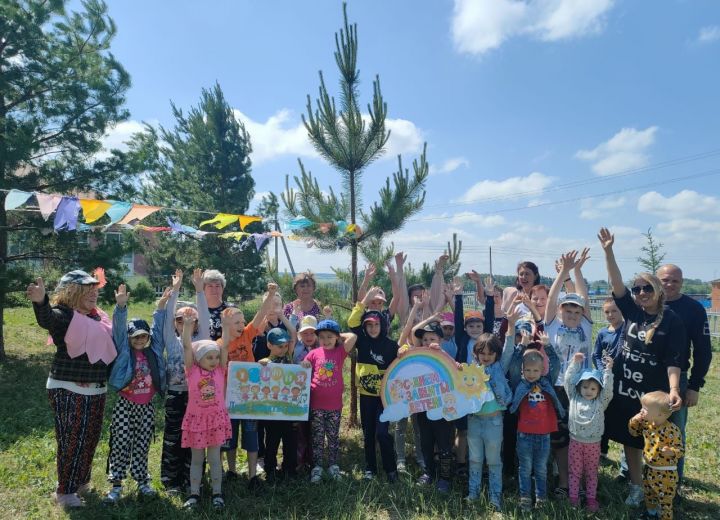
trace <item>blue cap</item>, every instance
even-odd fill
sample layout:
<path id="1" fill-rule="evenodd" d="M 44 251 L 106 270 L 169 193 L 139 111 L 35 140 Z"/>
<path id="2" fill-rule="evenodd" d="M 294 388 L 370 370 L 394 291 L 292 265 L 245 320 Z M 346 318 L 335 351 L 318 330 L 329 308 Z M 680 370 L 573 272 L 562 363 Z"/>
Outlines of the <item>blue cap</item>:
<path id="1" fill-rule="evenodd" d="M 57 286 L 58 289 L 63 288 L 71 284 L 85 285 L 98 284 L 100 280 L 98 280 L 86 272 L 82 270 L 74 270 L 69 272 L 62 276 Z"/>
<path id="2" fill-rule="evenodd" d="M 340 334 L 340 328 L 337 322 L 333 320 L 323 320 L 319 322 L 316 328 L 316 334 L 318 334 L 322 331 L 330 331 L 338 335 Z"/>
<path id="3" fill-rule="evenodd" d="M 146 320 L 136 318 L 129 321 L 127 328 L 128 337 L 131 338 L 143 334 L 150 335 L 150 327 Z"/>
<path id="4" fill-rule="evenodd" d="M 289 342 L 291 338 L 286 330 L 277 327 L 270 330 L 267 334 L 267 343 L 273 345 L 282 345 Z"/>
<path id="5" fill-rule="evenodd" d="M 520 334 L 524 329 L 527 333 L 532 334 L 532 323 L 528 320 L 520 320 L 515 323 L 515 334 Z"/>
<path id="6" fill-rule="evenodd" d="M 578 384 L 585 380 L 595 380 L 599 384 L 602 389 L 603 387 L 603 375 L 602 371 L 595 369 L 585 369 L 581 374 L 578 380 Z"/>

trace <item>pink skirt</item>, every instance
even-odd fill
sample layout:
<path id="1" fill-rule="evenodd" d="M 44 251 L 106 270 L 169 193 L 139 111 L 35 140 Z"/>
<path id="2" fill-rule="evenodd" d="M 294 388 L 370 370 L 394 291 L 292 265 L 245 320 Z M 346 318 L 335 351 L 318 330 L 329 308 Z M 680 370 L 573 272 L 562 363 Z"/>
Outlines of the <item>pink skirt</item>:
<path id="1" fill-rule="evenodd" d="M 214 409 L 209 413 L 196 414 L 190 413 L 186 413 L 183 419 L 182 428 L 181 447 L 186 448 L 199 449 L 216 446 L 221 446 L 228 439 L 232 437 L 231 424 L 226 409 L 223 407 Z"/>

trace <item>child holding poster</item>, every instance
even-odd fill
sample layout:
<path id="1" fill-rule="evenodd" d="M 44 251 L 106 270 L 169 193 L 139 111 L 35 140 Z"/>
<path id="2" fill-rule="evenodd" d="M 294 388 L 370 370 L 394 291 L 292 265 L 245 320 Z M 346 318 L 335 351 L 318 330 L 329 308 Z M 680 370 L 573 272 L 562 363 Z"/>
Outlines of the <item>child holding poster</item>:
<path id="1" fill-rule="evenodd" d="M 275 296 L 278 286 L 274 283 L 268 283 L 267 290 L 263 303 L 251 322 L 246 324 L 244 313 L 236 307 L 229 307 L 222 311 L 222 335 L 217 341 L 219 345 L 227 344 L 228 356 L 228 361 L 247 362 L 255 362 L 252 347 L 253 341 L 260 332 L 260 328 L 267 315 L 275 304 Z M 233 480 L 238 478 L 237 467 L 237 451 L 239 431 L 242 427 L 241 448 L 246 450 L 248 463 L 248 489 L 253 490 L 258 488 L 260 482 L 257 476 L 258 443 L 257 420 L 231 419 L 232 437 L 222 446 L 222 451 L 226 453 L 228 469 L 225 475 L 227 480 Z M 281 312 L 280 317 L 288 327 L 289 322 Z"/>
<path id="2" fill-rule="evenodd" d="M 321 348 L 317 348 L 308 353 L 301 365 L 312 368 L 312 374 L 310 396 L 310 418 L 312 434 L 312 450 L 314 466 L 311 472 L 311 482 L 317 484 L 322 480 L 323 472 L 322 462 L 325 457 L 330 477 L 337 480 L 342 476 L 338 463 L 340 418 L 342 407 L 342 396 L 344 387 L 342 369 L 345 360 L 355 345 L 358 336 L 352 333 L 340 333 L 339 325 L 334 320 L 321 320 L 316 329 Z"/>

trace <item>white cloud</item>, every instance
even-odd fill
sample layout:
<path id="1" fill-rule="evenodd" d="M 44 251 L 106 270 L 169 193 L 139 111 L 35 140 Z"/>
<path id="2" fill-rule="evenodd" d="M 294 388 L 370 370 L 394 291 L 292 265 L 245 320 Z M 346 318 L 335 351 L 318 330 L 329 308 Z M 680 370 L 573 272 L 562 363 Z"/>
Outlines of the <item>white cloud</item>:
<path id="1" fill-rule="evenodd" d="M 500 181 L 483 180 L 473 185 L 461 198 L 457 199 L 457 202 L 480 202 L 489 198 L 537 195 L 552 183 L 552 178 L 538 172 L 534 172 L 525 177 L 513 177 Z"/>
<path id="2" fill-rule="evenodd" d="M 103 149 L 94 156 L 99 159 L 104 159 L 110 156 L 109 151 L 113 149 L 124 150 L 128 149 L 127 143 L 133 134 L 145 131 L 144 126 L 142 122 L 131 120 L 122 122 L 111 128 L 101 140 Z"/>
<path id="3" fill-rule="evenodd" d="M 703 44 L 708 44 L 720 40 L 720 26 L 714 25 L 716 26 L 707 26 L 700 29 L 699 34 L 697 38 L 697 42 Z"/>
<path id="4" fill-rule="evenodd" d="M 258 204 L 262 201 L 263 197 L 269 196 L 270 195 L 270 191 L 261 191 L 259 192 L 255 192 L 255 193 L 251 201 L 251 204 Z"/>
<path id="5" fill-rule="evenodd" d="M 600 144 L 592 150 L 579 150 L 574 157 L 592 163 L 592 171 L 601 176 L 606 176 L 616 174 L 626 170 L 640 168 L 646 165 L 650 159 L 647 150 L 654 142 L 658 126 L 651 126 L 642 131 L 634 128 L 623 128 L 607 141 Z"/>
<path id="6" fill-rule="evenodd" d="M 452 24 L 452 35 L 457 50 L 464 53 L 481 54 L 498 47 L 505 41 L 515 36 L 526 35 L 545 41 L 553 41 L 599 33 L 604 27 L 606 14 L 613 6 L 615 0 L 455 0 Z"/>
<path id="7" fill-rule="evenodd" d="M 613 213 L 607 210 L 613 210 L 621 207 L 626 204 L 626 197 L 609 197 L 602 199 L 584 199 L 581 204 L 582 209 L 580 215 L 581 218 L 589 220 L 597 219 L 602 217 L 606 218 Z"/>
<path id="8" fill-rule="evenodd" d="M 287 109 L 281 109 L 271 116 L 264 122 L 255 121 L 237 109 L 233 111 L 237 119 L 243 123 L 250 136 L 253 151 L 251 155 L 253 163 L 258 164 L 283 155 L 290 155 L 304 157 L 317 157 L 317 153 L 312 146 L 308 138 L 306 129 L 301 121 L 295 119 L 291 111 Z"/>
<path id="9" fill-rule="evenodd" d="M 682 190 L 673 196 L 666 197 L 657 192 L 653 191 L 643 194 L 638 201 L 638 211 L 660 216 L 684 217 L 694 215 L 720 215 L 720 198 L 700 194 L 691 190 Z"/>
<path id="10" fill-rule="evenodd" d="M 485 215 L 469 211 L 465 211 L 452 214 L 447 213 L 437 214 L 431 214 L 420 217 L 415 220 L 420 221 L 430 221 L 435 220 L 454 225 L 471 225 L 474 227 L 491 228 L 505 224 L 505 218 L 499 215 Z"/>
<path id="11" fill-rule="evenodd" d="M 439 166 L 433 165 L 430 166 L 430 175 L 448 174 L 456 170 L 461 167 L 469 168 L 469 161 L 463 157 L 454 157 L 456 158 L 451 158 L 445 161 Z"/>
<path id="12" fill-rule="evenodd" d="M 308 158 L 318 157 L 318 154 L 309 140 L 306 129 L 301 120 L 289 109 L 281 109 L 271 116 L 264 122 L 255 121 L 239 110 L 234 110 L 236 118 L 242 122 L 250 135 L 253 151 L 251 155 L 254 164 L 260 164 L 278 157 L 287 155 Z M 423 149 L 423 136 L 421 130 L 417 128 L 415 124 L 408 120 L 386 118 L 386 128 L 392 132 L 386 147 L 384 157 L 394 159 L 396 155 L 406 153 L 416 153 Z M 369 123 L 369 115 L 362 118 Z"/>
<path id="13" fill-rule="evenodd" d="M 706 243 L 711 240 L 717 240 L 720 236 L 720 222 L 687 218 L 679 218 L 666 222 L 662 222 L 657 225 L 658 230 L 675 235 L 680 235 L 685 241 L 692 235 L 695 239 L 700 239 Z"/>

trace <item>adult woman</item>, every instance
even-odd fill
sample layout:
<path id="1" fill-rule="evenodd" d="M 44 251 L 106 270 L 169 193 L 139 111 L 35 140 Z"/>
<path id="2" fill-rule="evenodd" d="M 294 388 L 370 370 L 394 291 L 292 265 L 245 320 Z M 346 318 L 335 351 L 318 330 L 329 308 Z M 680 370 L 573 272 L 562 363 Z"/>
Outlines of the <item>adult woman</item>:
<path id="1" fill-rule="evenodd" d="M 57 503 L 66 508 L 81 507 L 83 503 L 77 493 L 86 489 L 90 481 L 92 461 L 101 432 L 106 396 L 108 366 L 115 358 L 117 354 L 112 338 L 112 325 L 107 315 L 96 307 L 100 283 L 98 279 L 81 270 L 76 270 L 63 275 L 51 300 L 47 296 L 42 278 L 27 286 L 26 294 L 32 302 L 38 324 L 49 331 L 56 349 L 46 386 L 55 417 L 55 429 L 57 445 L 56 457 L 58 480 L 55 497 Z"/>
<path id="2" fill-rule="evenodd" d="M 531 291 L 534 286 L 540 284 L 540 279 L 539 270 L 536 264 L 530 261 L 523 261 L 518 264 L 516 271 L 517 275 L 515 287 L 508 287 L 503 290 L 503 298 L 502 309 L 503 313 L 507 313 L 516 297 L 520 295 L 531 297 Z"/>
<path id="3" fill-rule="evenodd" d="M 314 298 L 314 294 L 316 287 L 316 283 L 313 272 L 307 271 L 296 275 L 293 282 L 293 289 L 297 297 L 295 300 L 286 304 L 283 310 L 284 315 L 296 326 L 301 321 L 304 316 L 309 315 L 317 317 L 322 315 L 321 309 L 318 302 Z"/>
<path id="4" fill-rule="evenodd" d="M 626 323 L 624 343 L 616 355 L 614 367 L 614 397 L 606 411 L 606 433 L 609 438 L 624 445 L 631 480 L 630 491 L 626 504 L 638 506 L 643 496 L 641 484 L 643 438 L 629 435 L 628 420 L 641 410 L 640 396 L 651 391 L 661 390 L 670 393 L 672 409 L 677 410 L 682 403 L 679 391 L 681 349 L 685 342 L 685 330 L 682 321 L 672 310 L 663 308 L 665 297 L 661 282 L 653 274 L 641 273 L 636 276 L 629 292 L 623 284 L 622 277 L 613 252 L 614 237 L 605 227 L 597 234 L 605 253 L 607 269 L 614 299 Z"/>

